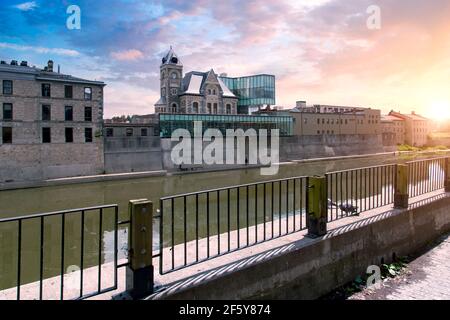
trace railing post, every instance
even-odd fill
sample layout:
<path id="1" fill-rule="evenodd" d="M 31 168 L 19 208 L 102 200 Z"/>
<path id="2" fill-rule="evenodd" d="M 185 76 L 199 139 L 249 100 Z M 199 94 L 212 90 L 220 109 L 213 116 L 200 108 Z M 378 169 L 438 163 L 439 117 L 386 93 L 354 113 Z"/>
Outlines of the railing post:
<path id="1" fill-rule="evenodd" d="M 308 177 L 308 198 L 307 207 L 308 205 L 307 214 L 308 236 L 314 238 L 322 236 L 327 233 L 327 197 L 326 178 L 323 176 Z"/>
<path id="2" fill-rule="evenodd" d="M 153 208 L 152 202 L 145 199 L 140 200 L 131 200 L 129 203 L 130 225 L 129 238 L 129 265 L 126 271 L 126 287 L 127 291 L 133 299 L 140 299 L 154 292 L 154 270 L 152 262 L 152 256 Z"/>
<path id="3" fill-rule="evenodd" d="M 445 166 L 444 170 L 445 176 L 445 192 L 450 192 L 450 163 L 449 158 L 445 158 Z"/>
<path id="4" fill-rule="evenodd" d="M 396 208 L 408 208 L 408 202 L 409 198 L 408 191 L 408 165 L 398 164 L 396 166 L 396 179 L 395 183 L 394 206 Z"/>

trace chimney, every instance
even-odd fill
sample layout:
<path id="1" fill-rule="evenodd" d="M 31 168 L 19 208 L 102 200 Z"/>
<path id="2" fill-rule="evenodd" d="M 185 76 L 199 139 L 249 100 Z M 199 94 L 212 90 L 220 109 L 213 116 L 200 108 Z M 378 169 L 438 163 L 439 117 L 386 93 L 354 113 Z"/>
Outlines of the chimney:
<path id="1" fill-rule="evenodd" d="M 415 111 L 412 111 L 411 114 L 414 115 L 415 115 Z"/>
<path id="2" fill-rule="evenodd" d="M 49 60 L 48 63 L 47 71 L 49 72 L 53 72 L 53 61 L 51 60 Z"/>
<path id="3" fill-rule="evenodd" d="M 58 74 L 60 74 L 60 65 L 58 63 Z"/>

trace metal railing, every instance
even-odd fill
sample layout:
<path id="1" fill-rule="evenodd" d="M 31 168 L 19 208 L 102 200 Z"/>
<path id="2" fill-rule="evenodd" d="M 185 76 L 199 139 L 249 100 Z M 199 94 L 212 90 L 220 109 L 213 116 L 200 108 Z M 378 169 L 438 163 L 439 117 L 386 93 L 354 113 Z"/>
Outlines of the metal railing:
<path id="1" fill-rule="evenodd" d="M 438 190 L 444 188 L 446 174 L 445 174 L 447 162 L 449 158 L 445 157 L 440 158 L 421 160 L 409 162 L 407 163 L 408 167 L 408 179 L 409 183 L 408 190 L 409 197 L 414 197 Z"/>
<path id="2" fill-rule="evenodd" d="M 363 212 L 388 205 L 394 203 L 394 188 L 396 173 L 395 169 L 397 165 L 382 165 L 377 166 L 347 170 L 331 172 L 326 174 L 328 201 L 328 214 L 327 221 L 330 222 L 336 220 L 359 214 Z"/>
<path id="3" fill-rule="evenodd" d="M 164 274 L 226 254 L 247 247 L 285 235 L 306 229 L 306 200 L 307 180 L 306 176 L 289 178 L 208 190 L 160 198 L 160 274 Z"/>
<path id="4" fill-rule="evenodd" d="M 17 248 L 16 263 L 16 279 L 15 284 L 17 301 L 22 299 L 21 290 L 23 286 L 35 284 L 37 291 L 34 297 L 29 296 L 25 299 L 44 299 L 46 288 L 54 294 L 56 290 L 51 286 L 59 276 L 59 300 L 65 300 L 65 279 L 68 275 L 68 267 L 73 266 L 79 275 L 79 282 L 77 290 L 78 294 L 69 299 L 83 299 L 108 292 L 117 289 L 118 247 L 118 208 L 117 204 L 107 205 L 44 213 L 4 219 L 0 219 L 0 227 L 13 230 L 11 234 L 17 234 L 16 244 Z M 104 287 L 102 266 L 106 264 L 105 254 L 106 246 L 104 246 L 106 231 L 112 232 L 112 247 L 108 253 L 112 253 L 113 274 L 112 285 Z M 24 259 L 31 261 L 38 261 L 38 275 L 28 275 L 24 280 L 23 273 L 35 269 L 28 265 L 24 268 Z M 39 243 L 37 256 L 29 257 L 25 256 L 36 251 L 28 248 L 24 254 L 26 247 L 35 242 Z M 58 246 L 59 262 L 55 262 L 55 250 Z M 92 285 L 93 277 L 97 281 L 96 286 Z M 86 286 L 91 288 L 88 292 L 84 291 Z M 84 278 L 89 270 L 88 281 Z M 54 295 L 49 299 L 56 299 Z M 75 265 L 68 265 L 75 262 Z"/>

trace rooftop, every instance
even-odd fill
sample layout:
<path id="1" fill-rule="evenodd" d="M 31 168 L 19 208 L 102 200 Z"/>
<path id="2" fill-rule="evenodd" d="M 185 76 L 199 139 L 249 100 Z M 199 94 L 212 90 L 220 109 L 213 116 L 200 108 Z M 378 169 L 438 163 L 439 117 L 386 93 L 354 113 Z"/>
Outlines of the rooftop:
<path id="1" fill-rule="evenodd" d="M 30 76 L 34 76 L 36 80 L 45 81 L 50 81 L 65 82 L 98 85 L 103 86 L 107 85 L 103 82 L 99 81 L 94 81 L 76 77 L 58 72 L 53 72 L 53 61 L 49 61 L 47 66 L 42 69 L 37 67 L 28 65 L 27 61 L 22 61 L 20 64 L 14 60 L 9 64 L 4 61 L 0 61 L 0 72 L 4 72 L 8 73 L 29 75 Z"/>

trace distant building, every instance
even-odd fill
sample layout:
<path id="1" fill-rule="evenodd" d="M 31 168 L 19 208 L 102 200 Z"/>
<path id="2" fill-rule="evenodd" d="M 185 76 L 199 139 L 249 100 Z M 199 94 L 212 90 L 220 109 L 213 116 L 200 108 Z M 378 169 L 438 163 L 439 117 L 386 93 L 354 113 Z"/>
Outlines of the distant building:
<path id="1" fill-rule="evenodd" d="M 82 175 L 91 175 L 103 172 L 103 140 L 101 136 L 103 113 L 103 82 L 87 80 L 55 72 L 51 60 L 44 69 L 29 66 L 24 60 L 20 64 L 13 60 L 10 64 L 2 61 L 0 65 L 0 82 L 2 86 L 0 93 L 0 146 L 0 181 L 30 180 Z"/>
<path id="2" fill-rule="evenodd" d="M 405 121 L 404 119 L 393 115 L 383 115 L 381 118 L 381 127 L 383 146 L 391 146 L 400 145 L 405 143 L 405 136 L 406 132 Z"/>
<path id="3" fill-rule="evenodd" d="M 295 119 L 295 126 L 294 135 L 378 135 L 381 133 L 380 124 L 381 111 L 376 109 L 356 107 L 341 106 L 321 105 L 306 106 L 306 101 L 298 101 L 296 107 L 289 112 Z"/>
<path id="4" fill-rule="evenodd" d="M 397 112 L 391 111 L 388 115 L 394 117 L 399 118 L 404 120 L 404 130 L 405 134 L 404 139 L 404 143 L 413 146 L 417 147 L 421 147 L 427 145 L 428 141 L 428 136 L 431 131 L 431 121 L 424 117 L 413 112 L 410 114 L 404 114 Z"/>
<path id="5" fill-rule="evenodd" d="M 270 75 L 258 75 L 235 78 L 228 77 L 224 74 L 218 76 L 213 69 L 207 72 L 192 71 L 183 75 L 183 66 L 180 60 L 171 47 L 167 54 L 163 57 L 160 69 L 160 98 L 155 105 L 155 113 L 197 114 L 249 114 L 251 110 L 257 110 L 265 105 L 275 104 L 275 77 Z"/>

